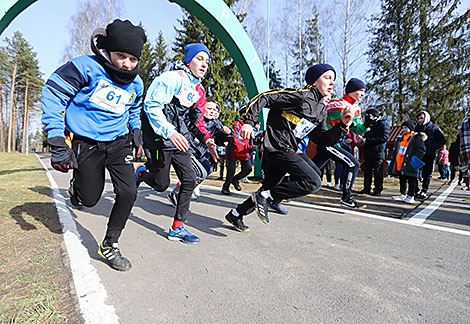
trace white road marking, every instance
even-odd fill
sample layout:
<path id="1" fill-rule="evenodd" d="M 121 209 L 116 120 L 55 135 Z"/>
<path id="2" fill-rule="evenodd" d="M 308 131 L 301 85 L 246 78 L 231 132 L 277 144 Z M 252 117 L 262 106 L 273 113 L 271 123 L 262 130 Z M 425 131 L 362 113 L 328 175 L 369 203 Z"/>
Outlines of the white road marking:
<path id="1" fill-rule="evenodd" d="M 375 219 L 407 225 L 431 229 L 446 232 L 468 236 L 470 236 L 470 231 L 463 230 L 451 228 L 435 225 L 430 224 L 409 222 L 408 220 L 404 220 L 371 214 L 366 213 L 346 208 L 338 208 L 322 206 L 313 204 L 293 201 L 292 201 L 286 206 L 292 205 L 322 210 L 338 213 L 348 214 Z M 218 187 L 201 184 L 201 188 L 208 188 L 212 189 L 219 190 L 221 189 Z M 237 192 L 237 194 L 248 196 L 251 194 L 242 192 Z M 451 191 L 450 191 L 445 197 L 447 197 Z"/>
<path id="2" fill-rule="evenodd" d="M 423 224 L 430 215 L 441 205 L 456 186 L 456 183 L 453 183 L 430 204 L 425 208 L 418 213 L 416 214 L 407 221 L 414 224 Z"/>
<path id="3" fill-rule="evenodd" d="M 65 198 L 60 194 L 59 189 L 49 170 L 37 154 L 35 154 L 45 170 L 51 186 L 63 233 L 66 252 L 69 259 L 75 289 L 79 303 L 80 311 L 85 323 L 95 324 L 106 323 L 119 323 L 119 319 L 116 314 L 114 306 L 106 304 L 108 297 L 107 292 L 100 279 L 95 268 L 90 264 L 90 257 L 86 248 L 81 242 L 81 237 L 76 227 L 76 224 L 65 202 Z"/>

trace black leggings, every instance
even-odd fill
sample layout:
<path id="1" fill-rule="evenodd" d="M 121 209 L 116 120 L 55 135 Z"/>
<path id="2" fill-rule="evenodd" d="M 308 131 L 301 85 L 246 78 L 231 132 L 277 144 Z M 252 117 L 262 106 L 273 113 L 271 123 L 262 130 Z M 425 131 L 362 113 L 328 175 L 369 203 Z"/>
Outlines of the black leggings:
<path id="1" fill-rule="evenodd" d="M 342 178 L 343 180 L 341 184 L 343 193 L 342 200 L 348 200 L 352 195 L 352 188 L 356 177 L 360 167 L 360 163 L 358 161 L 351 153 L 337 145 L 336 145 L 326 147 L 322 146 L 317 146 L 317 152 L 312 161 L 321 169 L 330 159 L 343 164 L 343 174 Z"/>
<path id="2" fill-rule="evenodd" d="M 105 168 L 109 171 L 115 194 L 115 201 L 109 217 L 106 236 L 111 242 L 117 242 L 120 235 L 125 226 L 136 197 L 136 190 L 134 168 L 132 163 L 133 159 L 130 142 L 123 136 L 108 142 L 99 142 L 83 137 L 75 135 L 72 142 L 72 148 L 77 157 L 78 169 L 73 169 L 73 189 L 78 199 L 84 206 L 91 207 L 97 204 L 103 191 L 105 182 Z"/>
<path id="3" fill-rule="evenodd" d="M 189 210 L 191 196 L 196 184 L 196 173 L 193 167 L 193 163 L 190 153 L 177 150 L 150 150 L 151 160 L 149 167 L 150 172 L 142 172 L 140 176 L 143 181 L 157 191 L 162 192 L 166 190 L 170 184 L 170 165 L 172 165 L 181 183 L 181 185 L 177 200 L 177 204 L 174 219 L 183 222 L 186 220 Z"/>
<path id="4" fill-rule="evenodd" d="M 289 199 L 317 192 L 321 186 L 320 170 L 306 154 L 297 154 L 293 151 L 271 153 L 265 150 L 263 158 L 264 172 L 264 177 L 262 186 L 260 190 L 270 190 L 273 200 L 279 202 L 284 199 Z M 254 204 L 250 196 L 242 203 L 237 206 L 236 210 L 241 216 L 250 214 L 254 209 Z M 291 176 L 284 178 L 287 173 Z"/>

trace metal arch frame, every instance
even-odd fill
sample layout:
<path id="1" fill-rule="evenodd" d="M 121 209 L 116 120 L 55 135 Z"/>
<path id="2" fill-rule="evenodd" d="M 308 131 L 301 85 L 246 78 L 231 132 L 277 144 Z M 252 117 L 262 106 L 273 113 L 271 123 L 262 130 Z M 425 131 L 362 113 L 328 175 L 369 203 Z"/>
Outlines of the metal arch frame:
<path id="1" fill-rule="evenodd" d="M 252 98 L 258 94 L 269 89 L 268 81 L 264 73 L 263 67 L 258 55 L 252 43 L 245 30 L 232 11 L 223 0 L 169 0 L 184 8 L 203 22 L 217 37 L 225 47 L 233 59 L 239 70 L 249 97 Z M 0 0 L 0 36 L 8 25 L 23 11 L 38 0 Z M 267 109 L 263 109 L 259 117 L 263 130 L 267 119 Z M 261 176 L 261 163 L 257 157 L 255 165 L 255 176 Z"/>
<path id="2" fill-rule="evenodd" d="M 259 93 L 268 90 L 268 83 L 263 68 L 258 55 L 251 41 L 243 27 L 229 7 L 225 3 L 223 0 L 169 0 L 184 8 L 203 22 L 214 33 L 227 49 L 238 68 L 243 80 L 248 94 L 251 99 Z M 0 20 L 0 34 L 3 32 L 13 19 L 37 0 L 0 0 L 0 12 L 3 13 Z"/>

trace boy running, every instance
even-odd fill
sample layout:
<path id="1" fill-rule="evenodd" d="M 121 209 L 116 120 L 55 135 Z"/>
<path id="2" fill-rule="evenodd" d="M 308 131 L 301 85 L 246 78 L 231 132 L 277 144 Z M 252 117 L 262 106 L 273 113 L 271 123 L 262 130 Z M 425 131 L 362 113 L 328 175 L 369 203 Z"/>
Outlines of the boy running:
<path id="1" fill-rule="evenodd" d="M 343 165 L 343 177 L 341 183 L 343 193 L 340 202 L 341 205 L 352 208 L 359 209 L 365 208 L 367 206 L 356 201 L 352 195 L 352 187 L 360 167 L 359 161 L 349 152 L 345 149 L 341 147 L 340 143 L 333 145 L 326 145 L 324 142 L 317 146 L 317 152 L 312 161 L 321 169 L 330 159 Z M 361 116 L 361 108 L 355 103 L 361 101 L 365 94 L 366 86 L 364 82 L 355 78 L 351 78 L 347 83 L 345 91 L 346 93 L 343 98 L 333 100 L 328 103 L 327 110 L 328 117 L 327 128 L 330 129 L 341 120 L 343 112 L 347 108 L 351 109 L 353 116 L 352 123 L 349 129 L 356 134 L 361 134 L 367 131 L 367 126 L 362 123 Z"/>
<path id="2" fill-rule="evenodd" d="M 184 61 L 179 61 L 179 68 L 163 73 L 152 82 L 146 95 L 142 119 L 144 138 L 144 147 L 150 151 L 151 160 L 149 173 L 145 165 L 141 165 L 136 171 L 137 185 L 142 181 L 161 193 L 166 190 L 170 183 L 170 166 L 172 165 L 181 183 L 181 187 L 178 195 L 176 210 L 173 223 L 169 230 L 168 239 L 194 245 L 199 242 L 199 237 L 190 233 L 184 226 L 189 210 L 192 193 L 196 184 L 196 173 L 192 166 L 191 152 L 188 147 L 193 135 L 197 137 L 200 142 L 204 143 L 215 160 L 217 160 L 216 144 L 205 127 L 203 117 L 206 97 L 200 81 L 207 71 L 210 59 L 210 53 L 207 47 L 200 43 L 193 43 L 185 46 Z"/>
<path id="3" fill-rule="evenodd" d="M 100 28 L 93 33 L 91 47 L 95 55 L 81 56 L 73 59 L 57 69 L 46 82 L 42 92 L 42 120 L 48 133 L 48 143 L 51 147 L 51 164 L 54 169 L 65 172 L 73 168 L 73 177 L 69 191 L 71 202 L 74 206 L 92 207 L 98 203 L 104 188 L 105 178 L 105 168 L 109 171 L 116 196 L 114 205 L 111 211 L 104 240 L 100 244 L 98 252 L 115 269 L 127 272 L 131 267 L 130 261 L 121 255 L 118 245 L 118 240 L 127 221 L 136 197 L 132 150 L 127 137 L 129 125 L 132 130 L 134 143 L 137 147 L 141 146 L 141 129 L 140 115 L 143 90 L 143 83 L 138 74 L 138 65 L 146 38 L 144 30 L 128 21 L 116 19 L 104 29 Z M 65 143 L 65 130 L 73 132 L 72 149 Z M 65 110 L 65 119 L 61 116 Z"/>
<path id="4" fill-rule="evenodd" d="M 336 74 L 332 66 L 325 64 L 317 64 L 307 70 L 305 78 L 308 86 L 304 89 L 269 90 L 254 97 L 248 104 L 245 113 L 241 115 L 244 123 L 240 131 L 240 137 L 249 139 L 253 137 L 253 126 L 257 120 L 261 109 L 265 107 L 269 109 L 264 138 L 264 180 L 261 188 L 225 216 L 226 220 L 234 226 L 238 231 L 245 232 L 250 230 L 243 222 L 243 217 L 256 210 L 257 215 L 265 225 L 269 223 L 268 206 L 270 202 L 303 196 L 318 191 L 321 186 L 320 171 L 308 156 L 304 154 L 295 154 L 299 143 L 307 135 L 316 143 L 321 143 L 325 145 L 333 145 L 348 132 L 347 126 L 353 118 L 349 108 L 345 109 L 340 121 L 327 132 L 326 125 L 326 115 L 325 98 L 330 98 Z M 290 177 L 281 181 L 288 172 Z"/>

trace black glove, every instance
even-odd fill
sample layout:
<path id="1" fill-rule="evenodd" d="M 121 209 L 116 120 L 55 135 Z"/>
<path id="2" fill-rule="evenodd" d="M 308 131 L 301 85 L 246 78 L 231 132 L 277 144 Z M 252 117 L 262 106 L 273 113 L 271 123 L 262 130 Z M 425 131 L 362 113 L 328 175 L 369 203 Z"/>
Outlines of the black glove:
<path id="1" fill-rule="evenodd" d="M 250 152 L 256 152 L 258 149 L 258 145 L 251 145 L 250 150 Z"/>
<path id="2" fill-rule="evenodd" d="M 65 143 L 65 138 L 61 137 L 51 137 L 53 138 L 48 138 L 47 142 L 51 147 L 51 166 L 56 170 L 66 173 L 71 169 L 78 168 L 78 164 L 74 153 L 70 147 Z"/>
<path id="3" fill-rule="evenodd" d="M 137 158 L 140 158 L 142 155 L 143 151 L 143 147 L 142 134 L 141 129 L 137 128 L 132 131 L 132 137 L 133 145 L 136 149 L 137 150 L 136 155 Z"/>

